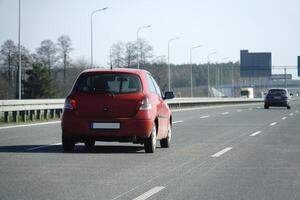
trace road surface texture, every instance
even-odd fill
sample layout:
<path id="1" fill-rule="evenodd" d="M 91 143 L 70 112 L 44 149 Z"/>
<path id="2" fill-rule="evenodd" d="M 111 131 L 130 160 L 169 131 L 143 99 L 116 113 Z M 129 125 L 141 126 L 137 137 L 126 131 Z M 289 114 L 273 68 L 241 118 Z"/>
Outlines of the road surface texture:
<path id="1" fill-rule="evenodd" d="M 132 200 L 157 199 L 180 200 L 184 199 L 207 200 L 239 200 L 248 199 L 281 200 L 300 199 L 300 102 L 293 102 L 291 111 L 284 108 L 272 108 L 265 110 L 262 103 L 256 104 L 211 107 L 173 112 L 173 134 L 171 147 L 167 149 L 158 148 L 154 154 L 145 154 L 143 146 L 124 143 L 111 143 L 97 142 L 93 150 L 87 151 L 82 144 L 76 147 L 75 153 L 63 153 L 61 145 L 61 132 L 59 122 L 34 126 L 6 128 L 0 127 L 0 200 L 32 199 L 36 200 L 45 199 L 70 200 L 79 199 L 112 200 L 121 199 Z"/>

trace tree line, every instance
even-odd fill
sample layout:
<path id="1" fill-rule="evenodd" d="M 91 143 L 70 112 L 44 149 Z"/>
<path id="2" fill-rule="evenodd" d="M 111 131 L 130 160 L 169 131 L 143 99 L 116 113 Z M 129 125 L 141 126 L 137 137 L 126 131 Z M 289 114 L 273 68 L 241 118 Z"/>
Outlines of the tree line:
<path id="1" fill-rule="evenodd" d="M 22 84 L 22 98 L 30 99 L 51 98 L 64 98 L 68 93 L 79 73 L 83 70 L 90 67 L 88 62 L 83 59 L 73 61 L 70 55 L 74 49 L 70 37 L 66 35 L 61 35 L 55 42 L 51 40 L 43 40 L 34 52 L 30 52 L 26 47 L 21 46 L 22 72 L 21 76 Z M 117 42 L 111 46 L 108 65 L 114 68 L 119 67 L 136 68 L 137 64 L 137 60 L 139 60 L 140 68 L 150 71 L 157 81 L 163 91 L 168 90 L 168 66 L 164 56 L 156 57 L 153 52 L 153 48 L 145 39 L 140 39 L 137 46 L 137 41 L 122 42 L 122 41 Z M 19 54 L 17 45 L 11 40 L 7 40 L 1 45 L 0 54 L 0 99 L 18 99 L 18 72 L 19 66 L 18 64 Z M 191 64 L 171 65 L 171 66 L 171 88 L 175 90 L 179 95 L 185 96 L 189 95 Z M 215 83 L 218 79 L 216 75 L 222 70 L 222 84 L 230 84 L 233 78 L 239 77 L 239 63 L 230 63 L 210 64 L 211 74 L 210 83 Z M 204 87 L 207 83 L 207 63 L 200 65 L 193 65 L 193 84 L 199 91 L 194 93 L 200 96 L 206 94 Z"/>

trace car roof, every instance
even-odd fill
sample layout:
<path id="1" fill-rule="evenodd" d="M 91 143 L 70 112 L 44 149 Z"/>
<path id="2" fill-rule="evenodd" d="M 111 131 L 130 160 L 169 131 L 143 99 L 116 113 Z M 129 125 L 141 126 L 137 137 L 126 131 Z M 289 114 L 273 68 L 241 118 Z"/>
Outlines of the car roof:
<path id="1" fill-rule="evenodd" d="M 269 91 L 272 90 L 283 90 L 287 91 L 287 89 L 285 88 L 270 88 Z"/>
<path id="2" fill-rule="evenodd" d="M 115 68 L 111 69 L 99 68 L 96 68 L 92 69 L 88 69 L 83 71 L 82 73 L 110 73 L 108 72 L 117 73 L 128 73 L 133 74 L 140 75 L 144 74 L 149 73 L 148 71 L 141 69 L 123 68 Z"/>

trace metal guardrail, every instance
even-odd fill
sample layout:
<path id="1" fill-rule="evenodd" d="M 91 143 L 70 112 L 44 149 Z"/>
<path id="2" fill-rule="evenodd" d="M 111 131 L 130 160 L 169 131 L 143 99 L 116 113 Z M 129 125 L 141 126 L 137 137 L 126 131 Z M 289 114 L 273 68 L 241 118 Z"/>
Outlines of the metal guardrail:
<path id="1" fill-rule="evenodd" d="M 53 118 L 60 117 L 62 113 L 63 109 L 64 99 L 40 99 L 38 100 L 0 100 L 0 117 L 3 117 L 5 123 L 8 123 L 12 121 L 17 123 L 20 120 L 24 122 L 26 122 L 28 118 L 32 121 L 36 120 L 40 120 L 43 119 L 48 120 L 49 118 Z"/>
<path id="2" fill-rule="evenodd" d="M 53 118 L 60 117 L 62 113 L 63 109 L 64 99 L 40 99 L 38 100 L 0 100 L 0 117 L 4 117 L 3 118 L 4 123 L 14 122 L 16 123 L 20 121 L 26 122 L 29 118 L 32 121 L 37 120 Z M 211 105 L 230 104 L 253 103 L 262 102 L 264 99 L 256 99 L 234 98 L 176 98 L 167 101 L 167 102 L 171 109 L 178 109 L 192 107 L 204 106 Z"/>

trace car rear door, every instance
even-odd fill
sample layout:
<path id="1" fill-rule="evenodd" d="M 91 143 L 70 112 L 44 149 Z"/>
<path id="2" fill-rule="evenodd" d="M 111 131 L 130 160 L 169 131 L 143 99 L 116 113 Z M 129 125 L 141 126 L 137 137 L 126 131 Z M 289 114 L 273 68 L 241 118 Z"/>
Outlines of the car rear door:
<path id="1" fill-rule="evenodd" d="M 170 115 L 168 106 L 164 101 L 162 97 L 160 89 L 158 85 L 154 79 L 149 73 L 147 76 L 147 78 L 148 84 L 151 85 L 152 94 L 157 110 L 158 124 L 159 122 L 158 134 L 157 138 L 159 139 L 164 138 L 167 136 L 168 127 L 169 119 L 169 115 Z"/>

